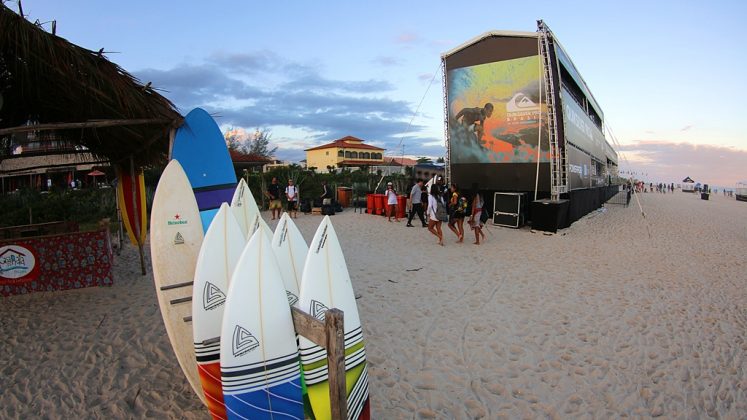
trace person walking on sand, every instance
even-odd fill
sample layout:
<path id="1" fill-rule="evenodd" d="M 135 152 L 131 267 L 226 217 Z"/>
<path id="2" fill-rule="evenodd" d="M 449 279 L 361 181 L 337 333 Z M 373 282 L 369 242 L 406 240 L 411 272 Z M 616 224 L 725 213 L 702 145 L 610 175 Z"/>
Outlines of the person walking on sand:
<path id="1" fill-rule="evenodd" d="M 475 245 L 480 245 L 480 241 L 481 237 L 485 242 L 485 235 L 482 231 L 483 224 L 481 220 L 482 210 L 484 203 L 483 199 L 479 191 L 477 184 L 473 184 L 472 188 L 474 192 L 471 215 L 468 222 L 475 233 Z"/>
<path id="2" fill-rule="evenodd" d="M 460 197 L 457 185 L 452 183 L 451 188 L 451 194 L 449 202 L 449 221 L 448 225 L 449 229 L 457 235 L 457 243 L 462 243 L 464 238 L 464 230 L 463 225 L 465 216 L 466 204 L 466 198 Z"/>
<path id="3" fill-rule="evenodd" d="M 437 185 L 432 184 L 428 198 L 427 216 L 428 214 L 428 230 L 438 238 L 438 244 L 442 246 L 444 245 L 443 240 L 443 235 L 441 227 L 442 222 L 438 217 L 438 208 L 445 205 L 439 189 Z"/>
<path id="4" fill-rule="evenodd" d="M 287 199 L 287 210 L 290 216 L 291 212 L 293 218 L 297 218 L 298 201 L 299 191 L 298 187 L 294 185 L 294 181 L 291 179 L 288 180 L 288 185 L 285 190 L 285 194 Z"/>
<path id="5" fill-rule="evenodd" d="M 411 223 L 415 214 L 417 214 L 421 222 L 423 227 L 427 227 L 427 224 L 424 218 L 424 210 L 421 197 L 423 185 L 422 179 L 418 179 L 416 183 L 412 188 L 410 194 L 410 199 L 412 204 L 412 208 L 408 218 L 407 227 L 414 227 Z"/>
<path id="6" fill-rule="evenodd" d="M 392 182 L 387 182 L 387 188 L 385 193 L 387 200 L 387 211 L 388 221 L 391 222 L 391 217 L 394 216 L 396 222 L 400 222 L 396 215 L 397 199 L 397 195 L 395 190 L 394 190 Z"/>
<path id="7" fill-rule="evenodd" d="M 272 214 L 272 220 L 279 219 L 281 214 L 282 209 L 282 205 L 280 195 L 280 187 L 277 178 L 273 177 L 270 185 L 269 184 L 265 193 L 269 200 L 269 208 Z"/>

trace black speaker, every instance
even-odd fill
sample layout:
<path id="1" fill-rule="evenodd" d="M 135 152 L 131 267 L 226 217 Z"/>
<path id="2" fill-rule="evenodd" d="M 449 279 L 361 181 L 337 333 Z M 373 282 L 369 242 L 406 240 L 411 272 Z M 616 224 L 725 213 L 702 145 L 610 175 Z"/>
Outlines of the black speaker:
<path id="1" fill-rule="evenodd" d="M 564 225 L 564 220 L 568 218 L 569 200 L 554 200 L 544 199 L 531 202 L 531 207 L 532 229 L 556 233 L 558 228 Z"/>
<path id="2" fill-rule="evenodd" d="M 511 193 L 495 192 L 493 203 L 493 224 L 501 226 L 516 228 L 523 226 L 526 214 L 527 193 Z"/>

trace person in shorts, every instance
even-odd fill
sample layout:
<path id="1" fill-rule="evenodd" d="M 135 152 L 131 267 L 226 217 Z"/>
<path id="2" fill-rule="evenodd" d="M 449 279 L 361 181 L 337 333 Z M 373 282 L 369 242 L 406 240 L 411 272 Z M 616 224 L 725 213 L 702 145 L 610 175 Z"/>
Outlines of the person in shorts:
<path id="1" fill-rule="evenodd" d="M 393 187 L 392 182 L 388 182 L 387 187 L 385 193 L 387 201 L 387 213 L 388 221 L 391 222 L 391 217 L 394 216 L 396 222 L 399 222 L 399 219 L 397 217 L 397 194 Z"/>
<path id="2" fill-rule="evenodd" d="M 449 221 L 448 226 L 451 231 L 454 232 L 458 239 L 456 243 L 462 243 L 464 238 L 464 227 L 463 227 L 467 205 L 466 198 L 460 196 L 457 185 L 452 183 L 451 186 L 451 195 L 448 203 L 449 211 Z"/>
<path id="3" fill-rule="evenodd" d="M 273 177 L 271 182 L 268 186 L 265 194 L 268 198 L 270 200 L 269 204 L 269 208 L 272 213 L 272 220 L 279 219 L 281 214 L 282 206 L 281 198 L 280 193 L 280 187 L 277 178 Z"/>
<path id="4" fill-rule="evenodd" d="M 285 190 L 285 194 L 287 199 L 287 211 L 293 218 L 297 218 L 298 202 L 299 190 L 292 179 L 288 179 L 288 185 Z"/>

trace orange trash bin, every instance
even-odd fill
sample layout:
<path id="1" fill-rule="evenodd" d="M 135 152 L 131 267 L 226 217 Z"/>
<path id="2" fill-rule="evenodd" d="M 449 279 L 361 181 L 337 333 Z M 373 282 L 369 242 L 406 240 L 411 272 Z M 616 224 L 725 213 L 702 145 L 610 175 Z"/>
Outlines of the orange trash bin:
<path id="1" fill-rule="evenodd" d="M 398 197 L 397 195 L 397 202 L 396 217 L 399 218 L 405 218 L 406 210 L 407 196 L 403 195 L 399 195 Z"/>
<path id="2" fill-rule="evenodd" d="M 338 187 L 337 190 L 338 199 L 337 200 L 343 208 L 350 207 L 351 200 L 352 196 L 352 189 L 348 187 Z"/>
<path id="3" fill-rule="evenodd" d="M 383 215 L 385 214 L 386 196 L 383 194 L 374 194 L 375 213 L 373 214 Z"/>
<path id="4" fill-rule="evenodd" d="M 375 199 L 374 194 L 367 194 L 366 197 L 367 209 L 367 213 L 369 214 L 373 214 L 375 209 Z"/>

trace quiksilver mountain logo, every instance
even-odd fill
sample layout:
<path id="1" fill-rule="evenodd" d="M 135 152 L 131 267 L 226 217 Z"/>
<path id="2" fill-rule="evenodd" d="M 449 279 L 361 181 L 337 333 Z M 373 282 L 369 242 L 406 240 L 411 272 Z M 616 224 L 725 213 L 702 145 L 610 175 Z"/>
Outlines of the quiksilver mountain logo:
<path id="1" fill-rule="evenodd" d="M 185 243 L 184 239 L 180 232 L 177 232 L 174 239 L 174 244 L 176 245 L 180 245 Z"/>
<path id="2" fill-rule="evenodd" d="M 226 296 L 221 290 L 221 289 L 207 281 L 203 290 L 203 306 L 205 310 L 211 310 L 216 308 L 225 303 Z"/>
<path id="3" fill-rule="evenodd" d="M 238 325 L 236 325 L 234 330 L 232 342 L 232 352 L 235 357 L 241 356 L 259 347 L 259 341 L 246 329 Z"/>
<path id="4" fill-rule="evenodd" d="M 311 300 L 310 305 L 310 314 L 315 318 L 324 321 L 326 312 L 329 308 L 321 302 L 315 300 Z"/>
<path id="5" fill-rule="evenodd" d="M 521 92 L 517 92 L 506 104 L 506 122 L 513 124 L 524 124 L 536 122 L 538 120 L 540 112 L 540 106 L 525 94 Z"/>
<path id="6" fill-rule="evenodd" d="M 188 221 L 184 219 L 181 214 L 176 213 L 172 218 L 172 219 L 167 221 L 167 225 L 171 226 L 174 225 L 183 225 L 188 223 Z"/>
<path id="7" fill-rule="evenodd" d="M 294 294 L 289 291 L 286 291 L 288 301 L 290 306 L 292 306 L 296 304 L 298 302 L 299 298 Z"/>

